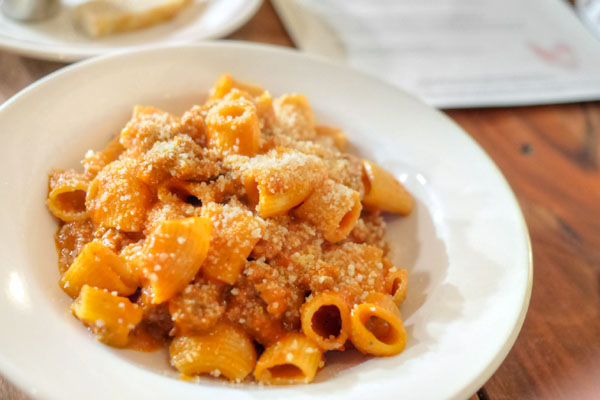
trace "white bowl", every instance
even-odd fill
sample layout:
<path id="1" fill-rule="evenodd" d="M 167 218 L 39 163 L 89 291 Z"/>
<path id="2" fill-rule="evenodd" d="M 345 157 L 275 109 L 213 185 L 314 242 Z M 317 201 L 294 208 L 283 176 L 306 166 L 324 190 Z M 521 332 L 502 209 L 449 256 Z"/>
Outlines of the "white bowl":
<path id="1" fill-rule="evenodd" d="M 141 396 L 145 398 L 295 399 L 299 398 L 356 399 L 387 397 L 410 399 L 466 398 L 477 390 L 495 371 L 513 344 L 526 314 L 532 283 L 531 254 L 526 226 L 515 198 L 497 167 L 466 133 L 440 113 L 381 81 L 338 65 L 292 51 L 263 46 L 235 43 L 209 43 L 200 45 L 160 48 L 94 59 L 64 69 L 27 88 L 0 108 L 0 189 L 0 316 L 0 371 L 34 397 L 57 399 L 129 399 Z M 177 380 L 177 374 L 168 365 L 166 352 L 146 353 L 112 349 L 97 342 L 69 312 L 70 299 L 58 288 L 57 258 L 52 237 L 57 225 L 45 207 L 48 171 L 54 167 L 75 168 L 87 149 L 99 149 L 125 124 L 135 103 L 154 105 L 178 113 L 195 103 L 202 102 L 211 83 L 223 72 L 266 87 L 275 95 L 293 91 L 308 95 L 319 121 L 345 129 L 356 153 L 377 161 L 398 176 L 417 198 L 416 212 L 408 218 L 389 218 L 389 236 L 396 264 L 409 270 L 408 298 L 402 309 L 409 337 L 406 350 L 399 356 L 387 358 L 365 358 L 349 352 L 333 354 L 314 384 L 288 387 L 262 387 L 252 384 L 233 385 L 207 378 L 198 385 Z"/>

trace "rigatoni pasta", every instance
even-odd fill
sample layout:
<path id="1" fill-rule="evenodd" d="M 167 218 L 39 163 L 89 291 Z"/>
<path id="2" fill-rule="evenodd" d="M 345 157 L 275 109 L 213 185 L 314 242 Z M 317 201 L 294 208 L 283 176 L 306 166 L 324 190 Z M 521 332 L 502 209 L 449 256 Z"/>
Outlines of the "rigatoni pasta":
<path id="1" fill-rule="evenodd" d="M 249 156 L 255 155 L 259 148 L 259 143 L 261 136 L 256 108 L 252 103 L 242 98 L 234 100 L 219 102 L 208 111 L 206 118 L 208 146 L 216 148 L 223 153 L 231 153 Z"/>
<path id="2" fill-rule="evenodd" d="M 315 343 L 302 334 L 294 333 L 288 333 L 266 348 L 257 363 L 254 373 L 255 378 L 260 382 L 267 384 L 286 385 L 300 383 L 308 383 L 312 381 L 317 372 L 318 368 L 322 366 L 322 353 Z"/>
<path id="3" fill-rule="evenodd" d="M 61 288 L 72 298 L 76 298 L 84 285 L 92 285 L 95 287 L 117 292 L 118 294 L 127 296 L 133 294 L 139 285 L 139 279 L 134 271 L 130 271 L 128 265 L 114 252 L 98 241 L 91 241 L 84 246 L 80 253 L 63 275 L 60 281 Z"/>
<path id="4" fill-rule="evenodd" d="M 362 164 L 363 168 L 363 180 L 365 187 L 365 194 L 363 200 L 363 204 L 367 208 L 397 213 L 403 215 L 407 215 L 411 213 L 414 206 L 414 202 L 412 197 L 400 182 L 390 173 L 371 161 L 363 160 Z"/>
<path id="5" fill-rule="evenodd" d="M 351 312 L 352 342 L 357 349 L 364 353 L 379 356 L 390 356 L 400 353 L 404 348 L 406 344 L 406 334 L 400 313 L 396 305 L 388 295 L 377 292 L 373 292 L 367 296 L 364 302 L 354 306 Z"/>
<path id="6" fill-rule="evenodd" d="M 85 200 L 89 182 L 84 175 L 76 173 L 75 171 L 65 171 L 59 170 L 51 173 L 49 181 L 49 191 L 47 203 L 49 209 L 53 215 L 63 221 L 68 222 L 88 219 L 88 214 L 85 204 Z"/>
<path id="7" fill-rule="evenodd" d="M 324 183 L 313 190 L 311 194 L 293 213 L 300 218 L 309 221 L 322 233 L 325 239 L 331 242 L 338 242 L 346 238 L 355 225 L 360 216 L 362 208 L 359 193 L 342 184 L 337 183 L 328 178 Z"/>
<path id="8" fill-rule="evenodd" d="M 262 236 L 264 225 L 263 220 L 240 208 L 214 203 L 210 203 L 202 208 L 201 215 L 210 219 L 213 225 L 213 235 L 207 257 L 202 267 L 204 277 L 230 284 L 234 284 L 237 280 L 251 251 Z"/>
<path id="9" fill-rule="evenodd" d="M 383 236 L 386 227 L 381 212 L 409 215 L 415 202 L 397 179 L 375 163 L 342 153 L 348 139 L 338 128 L 317 125 L 309 99 L 297 93 L 274 97 L 261 87 L 241 82 L 226 74 L 217 80 L 205 103 L 194 105 L 180 117 L 151 106 L 135 106 L 132 116 L 118 136 L 101 151 L 88 151 L 83 161 L 84 172 L 57 170 L 50 174 L 47 206 L 60 223 L 55 240 L 59 256 L 60 286 L 73 300 L 71 311 L 101 341 L 111 346 L 148 350 L 168 346 L 171 364 L 184 376 L 209 375 L 235 382 L 252 379 L 263 384 L 287 385 L 311 382 L 325 363 L 324 353 L 352 348 L 376 356 L 393 356 L 403 351 L 407 340 L 399 308 L 407 296 L 408 272 L 391 264 Z"/>
<path id="10" fill-rule="evenodd" d="M 237 164 L 241 161 L 235 158 L 228 160 L 234 168 L 239 168 L 243 170 L 243 183 L 251 204 L 257 204 L 256 210 L 262 218 L 266 218 L 281 215 L 305 201 L 309 196 L 326 178 L 326 168 L 324 164 L 317 156 L 290 149 L 277 148 L 248 160 L 249 164 Z"/>
<path id="11" fill-rule="evenodd" d="M 170 299 L 186 287 L 189 282 L 196 276 L 207 256 L 212 233 L 211 221 L 205 217 L 190 217 L 185 219 L 166 220 L 159 223 L 147 237 L 136 261 L 141 275 L 148 284 L 152 304 L 159 304 Z"/>
<path id="12" fill-rule="evenodd" d="M 406 292 L 408 285 L 408 274 L 406 269 L 397 269 L 396 267 L 392 267 L 388 273 L 385 279 L 385 286 L 386 292 L 390 294 L 398 307 L 403 303 L 406 297 Z"/>
<path id="13" fill-rule="evenodd" d="M 339 292 L 327 291 L 312 296 L 302 305 L 301 312 L 301 323 L 304 334 L 311 339 L 323 350 L 343 350 L 345 344 L 351 333 L 350 310 L 346 301 Z"/>
<path id="14" fill-rule="evenodd" d="M 131 159 L 115 160 L 101 170 L 89 186 L 86 198 L 86 208 L 93 223 L 99 226 L 113 228 L 126 232 L 136 232 L 141 231 L 144 225 L 146 214 L 153 200 L 153 195 L 149 187 L 137 177 L 137 164 Z"/>
<path id="15" fill-rule="evenodd" d="M 200 374 L 209 374 L 215 377 L 223 376 L 232 381 L 239 382 L 252 372 L 256 363 L 256 351 L 250 338 L 240 329 L 227 323 L 220 323 L 211 329 L 203 333 L 190 336 L 180 336 L 175 338 L 170 346 L 171 364 L 185 375 L 192 376 Z"/>
<path id="16" fill-rule="evenodd" d="M 73 314 L 87 326 L 91 329 L 99 340 L 109 345 L 117 347 L 123 347 L 128 344 L 130 331 L 142 320 L 142 311 L 138 305 L 132 303 L 128 298 L 119 296 L 114 292 L 110 292 L 104 289 L 84 285 L 71 307 Z"/>

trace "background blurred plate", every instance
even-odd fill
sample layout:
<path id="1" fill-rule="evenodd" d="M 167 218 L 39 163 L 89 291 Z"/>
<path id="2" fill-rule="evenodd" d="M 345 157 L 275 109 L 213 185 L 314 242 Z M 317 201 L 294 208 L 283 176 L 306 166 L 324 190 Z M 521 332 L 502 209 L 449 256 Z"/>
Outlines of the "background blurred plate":
<path id="1" fill-rule="evenodd" d="M 98 39 L 90 38 L 75 28 L 71 15 L 72 8 L 85 0 L 62 0 L 63 6 L 59 14 L 45 21 L 25 23 L 12 20 L 0 12 L 0 47 L 24 55 L 48 60 L 65 61 L 75 61 L 113 51 L 158 44 L 181 43 L 207 39 L 219 38 L 228 35 L 246 23 L 256 13 L 263 0 L 195 0 L 173 19 L 155 26 L 134 32 L 112 35 Z"/>
<path id="2" fill-rule="evenodd" d="M 3 318 L 0 333 L 0 371 L 32 395 L 42 398 L 63 399 L 189 399 L 366 399 L 387 397 L 409 399 L 464 399 L 476 391 L 494 372 L 513 345 L 526 313 L 531 289 L 531 255 L 527 230 L 517 202 L 499 170 L 474 141 L 444 115 L 379 80 L 321 59 L 273 47 L 230 42 L 149 49 L 90 60 L 64 69 L 27 88 L 0 108 L 0 170 L 4 171 L 0 184 L 0 312 Z M 128 119 L 134 104 L 156 105 L 176 114 L 205 99 L 208 87 L 225 71 L 240 79 L 265 86 L 276 96 L 286 92 L 301 92 L 310 99 L 318 122 L 341 127 L 347 132 L 355 153 L 377 161 L 403 181 L 417 199 L 416 211 L 408 218 L 388 218 L 388 235 L 394 263 L 409 270 L 408 299 L 401 308 L 408 334 L 407 348 L 399 357 L 367 358 L 353 352 L 332 352 L 314 384 L 290 387 L 260 387 L 253 384 L 231 385 L 215 379 L 203 379 L 200 385 L 176 380 L 177 373 L 169 367 L 166 352 L 144 353 L 113 349 L 98 342 L 69 312 L 70 299 L 60 289 L 53 237 L 57 224 L 45 207 L 48 171 L 53 167 L 76 168 L 87 149 L 101 149 Z"/>

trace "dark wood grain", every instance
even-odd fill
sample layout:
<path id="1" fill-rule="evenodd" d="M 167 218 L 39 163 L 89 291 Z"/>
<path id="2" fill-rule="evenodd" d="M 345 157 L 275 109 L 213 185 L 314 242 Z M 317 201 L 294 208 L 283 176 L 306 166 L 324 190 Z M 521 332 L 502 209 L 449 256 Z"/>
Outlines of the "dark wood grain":
<path id="1" fill-rule="evenodd" d="M 521 333 L 508 357 L 484 387 L 468 400 L 539 399 L 600 399 L 600 103 L 582 103 L 550 106 L 446 111 L 447 115 L 461 125 L 488 153 L 501 169 L 515 192 L 523 210 L 531 235 L 535 266 L 534 285 L 530 309 Z M 38 61 L 0 51 L 0 102 L 4 100 L 33 81 L 61 67 L 63 64 Z M 266 1 L 250 22 L 228 37 L 235 40 L 247 40 L 286 46 L 293 45 L 270 2 Z M 0 376 L 0 399 L 21 400 L 28 398 Z"/>
<path id="2" fill-rule="evenodd" d="M 22 392 L 16 387 L 11 383 L 0 375 L 0 399 L 5 400 L 29 400 L 30 398 Z"/>
<path id="3" fill-rule="evenodd" d="M 243 40 L 266 43 L 277 45 L 292 47 L 294 46 L 281 21 L 275 11 L 270 1 L 264 1 L 256 15 L 243 27 L 228 37 L 228 39 L 237 40 Z"/>
<path id="4" fill-rule="evenodd" d="M 600 102 L 564 105 L 480 110 L 450 110 L 447 114 L 460 124 L 491 156 L 503 172 L 518 197 L 530 231 L 534 260 L 534 284 L 529 312 L 519 338 L 506 360 L 485 386 L 491 399 L 541 398 L 548 399 L 600 399 L 600 287 Z"/>
<path id="5" fill-rule="evenodd" d="M 3 102 L 10 97 L 33 82 L 64 66 L 66 64 L 31 59 L 3 51 L 0 51 L 0 102 Z"/>

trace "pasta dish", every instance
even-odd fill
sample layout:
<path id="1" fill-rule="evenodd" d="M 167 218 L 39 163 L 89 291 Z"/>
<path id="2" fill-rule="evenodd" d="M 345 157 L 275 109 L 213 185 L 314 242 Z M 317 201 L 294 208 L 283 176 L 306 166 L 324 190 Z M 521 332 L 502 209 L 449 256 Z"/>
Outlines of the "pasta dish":
<path id="1" fill-rule="evenodd" d="M 353 349 L 375 356 L 393 356 L 403 351 L 407 337 L 399 309 L 406 296 L 407 270 L 396 268 L 387 257 L 383 211 L 406 216 L 413 210 L 413 198 L 395 177 L 375 163 L 343 152 L 348 140 L 340 129 L 316 124 L 308 99 L 300 94 L 286 94 L 276 98 L 260 87 L 240 82 L 226 73 L 215 82 L 205 103 L 193 106 L 179 117 L 150 106 L 135 106 L 132 117 L 118 135 L 101 151 L 88 151 L 82 160 L 83 170 L 53 170 L 49 177 L 48 208 L 60 223 L 55 237 L 62 290 L 73 299 L 71 311 L 103 344 L 146 351 L 168 346 L 171 364 L 186 378 L 206 374 L 236 382 L 252 378 L 263 384 L 310 383 L 324 363 L 324 352 Z"/>

